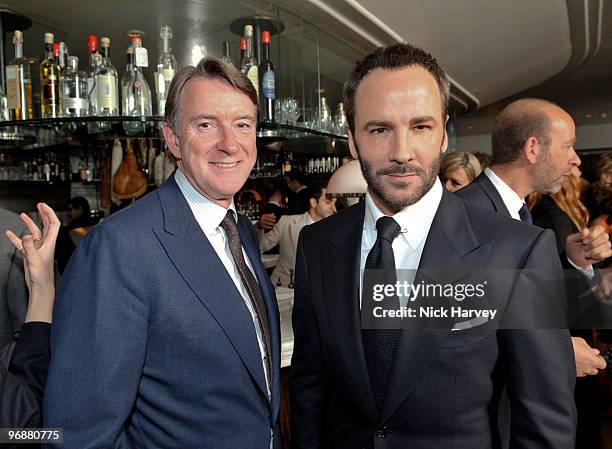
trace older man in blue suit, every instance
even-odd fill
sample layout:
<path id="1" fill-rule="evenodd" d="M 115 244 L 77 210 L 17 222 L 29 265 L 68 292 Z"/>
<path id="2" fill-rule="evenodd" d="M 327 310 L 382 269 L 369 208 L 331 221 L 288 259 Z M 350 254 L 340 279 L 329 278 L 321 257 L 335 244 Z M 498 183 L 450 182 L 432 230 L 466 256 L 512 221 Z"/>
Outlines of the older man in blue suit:
<path id="1" fill-rule="evenodd" d="M 71 261 L 59 288 L 52 333 L 52 358 L 44 406 L 44 426 L 64 428 L 64 448 L 280 448 L 278 430 L 280 346 L 279 321 L 274 291 L 259 256 L 255 231 L 247 220 L 237 214 L 232 198 L 244 183 L 256 159 L 256 132 L 257 94 L 250 81 L 232 66 L 212 57 L 177 73 L 170 88 L 163 133 L 167 144 L 178 163 L 178 169 L 161 188 L 104 222 L 84 239 Z"/>

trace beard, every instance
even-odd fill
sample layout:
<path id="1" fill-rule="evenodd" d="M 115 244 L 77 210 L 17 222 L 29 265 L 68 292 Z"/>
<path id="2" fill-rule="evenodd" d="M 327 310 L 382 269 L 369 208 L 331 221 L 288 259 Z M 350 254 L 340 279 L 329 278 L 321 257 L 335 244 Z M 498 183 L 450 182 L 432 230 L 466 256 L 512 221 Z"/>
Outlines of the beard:
<path id="1" fill-rule="evenodd" d="M 541 194 L 545 194 L 552 195 L 560 191 L 565 178 L 554 171 L 554 164 L 547 149 L 542 158 L 533 166 L 533 174 L 535 181 L 535 191 Z"/>
<path id="2" fill-rule="evenodd" d="M 362 173 L 370 189 L 388 209 L 395 213 L 419 201 L 432 187 L 436 181 L 440 168 L 440 163 L 442 152 L 442 148 L 440 148 L 440 154 L 432 160 L 430 167 L 427 171 L 420 167 L 409 164 L 400 165 L 396 164 L 376 170 L 375 171 L 370 162 L 361 156 L 356 140 L 354 142 L 355 148 L 358 154 Z M 396 182 L 391 185 L 383 182 L 381 178 L 384 176 L 398 174 L 408 174 L 410 173 L 415 174 L 421 181 L 420 185 L 414 186 L 412 191 L 409 190 L 417 181 L 405 182 Z M 397 193 L 407 193 L 403 194 L 397 195 Z"/>

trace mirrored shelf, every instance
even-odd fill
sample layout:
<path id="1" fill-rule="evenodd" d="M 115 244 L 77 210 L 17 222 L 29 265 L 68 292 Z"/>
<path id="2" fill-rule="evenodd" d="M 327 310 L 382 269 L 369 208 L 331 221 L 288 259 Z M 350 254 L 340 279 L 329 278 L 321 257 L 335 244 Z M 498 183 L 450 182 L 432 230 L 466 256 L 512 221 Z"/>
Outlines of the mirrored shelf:
<path id="1" fill-rule="evenodd" d="M 128 116 L 106 116 L 104 117 L 76 117 L 40 118 L 28 120 L 0 122 L 0 150 L 22 150 L 41 149 L 66 145 L 80 145 L 98 141 L 105 141 L 116 138 L 133 138 L 162 139 L 163 117 L 157 116 L 132 117 Z M 347 137 L 345 136 L 297 125 L 261 122 L 257 125 L 258 147 L 275 151 L 281 150 L 306 152 L 333 153 L 337 144 L 342 148 L 346 148 Z"/>

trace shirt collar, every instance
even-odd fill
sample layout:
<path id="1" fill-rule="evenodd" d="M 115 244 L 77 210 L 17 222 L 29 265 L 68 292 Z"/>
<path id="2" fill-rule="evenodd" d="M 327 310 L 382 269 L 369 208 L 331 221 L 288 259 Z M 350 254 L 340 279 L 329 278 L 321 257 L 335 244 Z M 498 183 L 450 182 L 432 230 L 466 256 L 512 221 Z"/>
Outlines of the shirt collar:
<path id="1" fill-rule="evenodd" d="M 518 211 L 520 210 L 524 203 L 523 199 L 497 175 L 488 166 L 485 170 L 485 174 L 495 186 L 511 216 L 515 218 L 519 217 Z"/>
<path id="2" fill-rule="evenodd" d="M 179 168 L 175 173 L 175 180 L 178 186 L 188 203 L 198 223 L 208 238 L 219 231 L 220 224 L 227 214 L 227 209 L 214 202 L 197 191 L 185 176 Z M 233 211 L 236 222 L 238 217 L 233 198 L 228 209 Z"/>
<path id="3" fill-rule="evenodd" d="M 420 200 L 396 213 L 393 217 L 401 227 L 401 232 L 400 236 L 410 245 L 412 249 L 416 249 L 426 238 L 441 200 L 443 192 L 443 187 L 437 177 L 434 185 Z M 381 217 L 385 215 L 376 205 L 368 190 L 366 194 L 366 210 L 364 220 L 364 231 L 366 236 L 371 237 L 372 241 L 376 239 L 376 221 Z"/>
<path id="4" fill-rule="evenodd" d="M 314 223 L 314 221 L 311 216 L 309 212 L 307 212 L 305 213 L 306 217 L 305 225 L 309 225 Z"/>

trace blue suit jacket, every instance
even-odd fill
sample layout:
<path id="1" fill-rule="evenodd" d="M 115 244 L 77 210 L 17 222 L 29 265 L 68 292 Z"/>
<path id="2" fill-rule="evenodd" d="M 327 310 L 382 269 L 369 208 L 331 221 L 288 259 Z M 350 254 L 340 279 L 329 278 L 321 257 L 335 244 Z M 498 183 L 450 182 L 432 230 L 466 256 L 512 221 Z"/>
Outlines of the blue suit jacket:
<path id="1" fill-rule="evenodd" d="M 280 392 L 280 342 L 279 319 L 274 290 L 260 260 L 255 232 L 250 223 L 240 215 L 238 223 L 242 244 L 251 262 L 264 296 L 269 317 L 273 360 L 272 400 L 268 399 L 262 362 L 253 321 L 240 294 L 197 222 L 172 176 L 164 185 L 129 208 L 105 221 L 85 238 L 74 255 L 60 283 L 52 328 L 52 358 L 44 404 L 44 422 L 46 427 L 64 428 L 64 449 L 107 448 L 266 448 L 270 446 L 271 429 L 275 429 L 275 447 L 280 447 L 280 436 L 276 430 Z"/>

